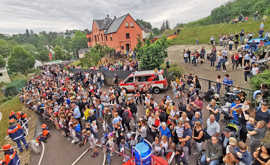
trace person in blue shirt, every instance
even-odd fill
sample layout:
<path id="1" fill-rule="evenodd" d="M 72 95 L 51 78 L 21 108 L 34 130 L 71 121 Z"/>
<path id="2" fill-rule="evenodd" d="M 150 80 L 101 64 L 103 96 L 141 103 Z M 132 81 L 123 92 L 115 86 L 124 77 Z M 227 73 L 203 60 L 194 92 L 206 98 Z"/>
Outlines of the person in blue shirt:
<path id="1" fill-rule="evenodd" d="M 229 92 L 230 91 L 230 87 L 233 85 L 233 81 L 231 80 L 229 75 L 227 74 L 226 74 L 223 80 L 223 83 L 225 86 L 226 91 Z"/>
<path id="2" fill-rule="evenodd" d="M 20 160 L 18 156 L 16 151 L 12 148 L 10 144 L 7 144 L 3 146 L 2 149 L 4 152 L 4 158 L 5 158 L 2 162 L 0 159 L 0 165 L 20 165 Z"/>
<path id="3" fill-rule="evenodd" d="M 74 120 L 73 127 L 73 128 L 75 132 L 75 137 L 73 137 L 72 143 L 76 143 L 80 141 L 81 141 L 81 127 L 80 123 L 76 120 Z"/>
<path id="4" fill-rule="evenodd" d="M 240 102 L 240 98 L 238 97 L 236 97 L 234 101 L 231 105 L 230 110 L 230 115 L 232 118 L 232 123 L 239 125 L 240 124 L 239 117 L 241 111 L 242 105 Z"/>
<path id="5" fill-rule="evenodd" d="M 235 151 L 237 159 L 241 162 L 240 163 L 247 165 L 252 165 L 253 161 L 252 155 L 250 153 L 247 149 L 247 145 L 242 141 L 241 140 L 238 144 L 238 147 L 235 148 Z"/>
<path id="6" fill-rule="evenodd" d="M 81 113 L 79 107 L 80 106 L 78 106 L 74 103 L 72 103 L 73 113 L 74 118 L 78 120 L 79 119 L 81 118 Z"/>
<path id="7" fill-rule="evenodd" d="M 189 160 L 189 155 L 191 146 L 192 130 L 190 126 L 189 122 L 185 122 L 184 124 L 184 128 L 183 137 L 181 138 L 179 138 L 180 145 L 184 148 L 183 149 L 186 161 L 187 160 Z"/>
<path id="8" fill-rule="evenodd" d="M 97 102 L 98 106 L 98 112 L 96 113 L 98 113 L 97 117 L 100 119 L 104 118 L 103 117 L 104 106 L 98 98 Z"/>
<path id="9" fill-rule="evenodd" d="M 160 133 L 160 137 L 165 136 L 168 138 L 166 139 L 170 139 L 171 137 L 171 133 L 169 128 L 167 127 L 165 122 L 162 122 L 160 127 L 159 128 Z"/>
<path id="10" fill-rule="evenodd" d="M 9 125 L 8 130 L 7 132 L 10 138 L 16 143 L 18 147 L 20 152 L 23 152 L 23 148 L 22 147 L 21 142 L 23 143 L 26 149 L 28 149 L 28 145 L 25 139 L 25 136 L 23 128 L 18 124 L 16 122 L 14 119 L 11 119 L 9 122 L 10 127 Z"/>

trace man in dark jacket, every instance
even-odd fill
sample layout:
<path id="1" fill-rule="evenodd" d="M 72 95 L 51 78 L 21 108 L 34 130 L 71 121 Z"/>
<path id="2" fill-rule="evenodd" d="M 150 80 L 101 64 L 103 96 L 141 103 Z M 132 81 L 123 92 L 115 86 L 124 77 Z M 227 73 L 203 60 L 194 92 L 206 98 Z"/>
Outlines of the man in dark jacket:
<path id="1" fill-rule="evenodd" d="M 201 161 L 202 164 L 205 165 L 207 164 L 212 165 L 218 165 L 220 160 L 219 160 L 222 156 L 222 147 L 220 143 L 219 145 L 219 141 L 217 137 L 216 136 L 212 136 L 211 138 L 211 142 L 208 143 L 206 149 L 206 153 L 202 156 Z"/>

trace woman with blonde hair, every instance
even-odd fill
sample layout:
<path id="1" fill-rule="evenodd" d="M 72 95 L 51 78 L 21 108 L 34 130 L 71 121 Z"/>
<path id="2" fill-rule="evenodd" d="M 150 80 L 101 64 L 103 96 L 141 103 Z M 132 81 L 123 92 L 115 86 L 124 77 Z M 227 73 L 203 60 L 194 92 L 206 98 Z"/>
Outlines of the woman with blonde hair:
<path id="1" fill-rule="evenodd" d="M 160 141 L 161 147 L 161 152 L 162 156 L 165 156 L 167 152 L 168 148 L 168 144 L 169 146 L 167 138 L 164 134 L 161 139 L 161 143 Z"/>

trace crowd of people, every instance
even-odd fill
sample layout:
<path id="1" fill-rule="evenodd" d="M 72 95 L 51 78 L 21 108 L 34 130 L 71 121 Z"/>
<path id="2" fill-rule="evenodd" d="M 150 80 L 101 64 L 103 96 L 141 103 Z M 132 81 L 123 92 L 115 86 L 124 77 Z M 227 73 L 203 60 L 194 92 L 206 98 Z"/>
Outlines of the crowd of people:
<path id="1" fill-rule="evenodd" d="M 222 161 L 226 164 L 270 164 L 270 154 L 269 137 L 270 121 L 270 112 L 268 103 L 264 101 L 256 108 L 255 114 L 248 101 L 239 96 L 234 98 L 227 112 L 222 109 L 218 98 L 212 97 L 209 103 L 204 100 L 203 95 L 198 77 L 190 74 L 186 77 L 180 78 L 172 82 L 173 90 L 174 95 L 158 98 L 159 96 L 153 94 L 147 89 L 138 89 L 134 94 L 129 94 L 123 89 L 113 86 L 107 89 L 98 77 L 101 76 L 99 72 L 86 72 L 84 71 L 74 72 L 59 65 L 54 66 L 47 66 L 42 68 L 41 74 L 31 79 L 23 90 L 20 96 L 20 100 L 29 108 L 41 115 L 44 120 L 50 122 L 53 126 L 61 131 L 65 137 L 73 139 L 70 141 L 80 146 L 87 145 L 91 147 L 93 157 L 97 156 L 100 150 L 99 145 L 105 146 L 105 152 L 107 156 L 107 163 L 111 164 L 111 156 L 117 154 L 123 156 L 123 161 L 127 161 L 129 157 L 128 150 L 131 150 L 139 142 L 145 139 L 152 143 L 153 154 L 167 158 L 172 152 L 176 153 L 174 159 L 176 163 L 190 164 L 196 158 L 197 162 L 203 164 L 221 164 Z M 227 75 L 221 83 L 221 85 L 230 86 L 232 81 Z M 223 121 L 225 119 L 227 124 Z"/>
<path id="2" fill-rule="evenodd" d="M 216 46 L 216 42 L 214 37 L 210 37 L 210 41 L 212 48 L 207 52 L 204 46 L 199 50 L 192 51 L 188 49 L 184 50 L 183 57 L 185 63 L 190 63 L 197 67 L 198 64 L 202 64 L 206 62 L 209 62 L 211 68 L 217 71 L 223 71 L 223 72 L 239 70 L 239 69 L 243 70 L 244 76 L 244 81 L 246 82 L 252 77 L 263 71 L 265 67 L 264 64 L 259 62 L 262 59 L 267 59 L 269 56 L 269 52 L 263 51 L 260 55 L 254 50 L 258 50 L 257 46 L 261 45 L 254 44 L 247 47 L 245 44 L 253 38 L 254 34 L 250 33 L 245 33 L 243 29 L 240 33 L 233 34 L 229 35 L 224 35 L 220 37 L 219 44 L 222 47 L 218 50 Z M 269 37 L 269 33 L 265 33 L 265 37 Z"/>
<path id="3" fill-rule="evenodd" d="M 131 57 L 132 58 L 124 58 L 120 60 L 118 59 L 117 61 L 113 61 L 110 59 L 105 58 L 100 61 L 99 68 L 104 70 L 115 71 L 133 71 L 138 70 L 138 61 L 135 59 Z"/>

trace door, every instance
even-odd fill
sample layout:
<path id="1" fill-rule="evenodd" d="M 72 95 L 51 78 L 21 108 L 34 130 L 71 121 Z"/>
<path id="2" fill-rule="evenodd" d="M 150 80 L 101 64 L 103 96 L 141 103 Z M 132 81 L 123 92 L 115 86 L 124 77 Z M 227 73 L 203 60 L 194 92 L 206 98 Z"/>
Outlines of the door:
<path id="1" fill-rule="evenodd" d="M 127 78 L 124 82 L 124 83 L 123 87 L 127 89 L 129 91 L 134 91 L 135 87 L 134 76 L 131 76 Z"/>
<path id="2" fill-rule="evenodd" d="M 130 48 L 130 44 L 126 44 L 126 51 L 129 52 Z"/>

